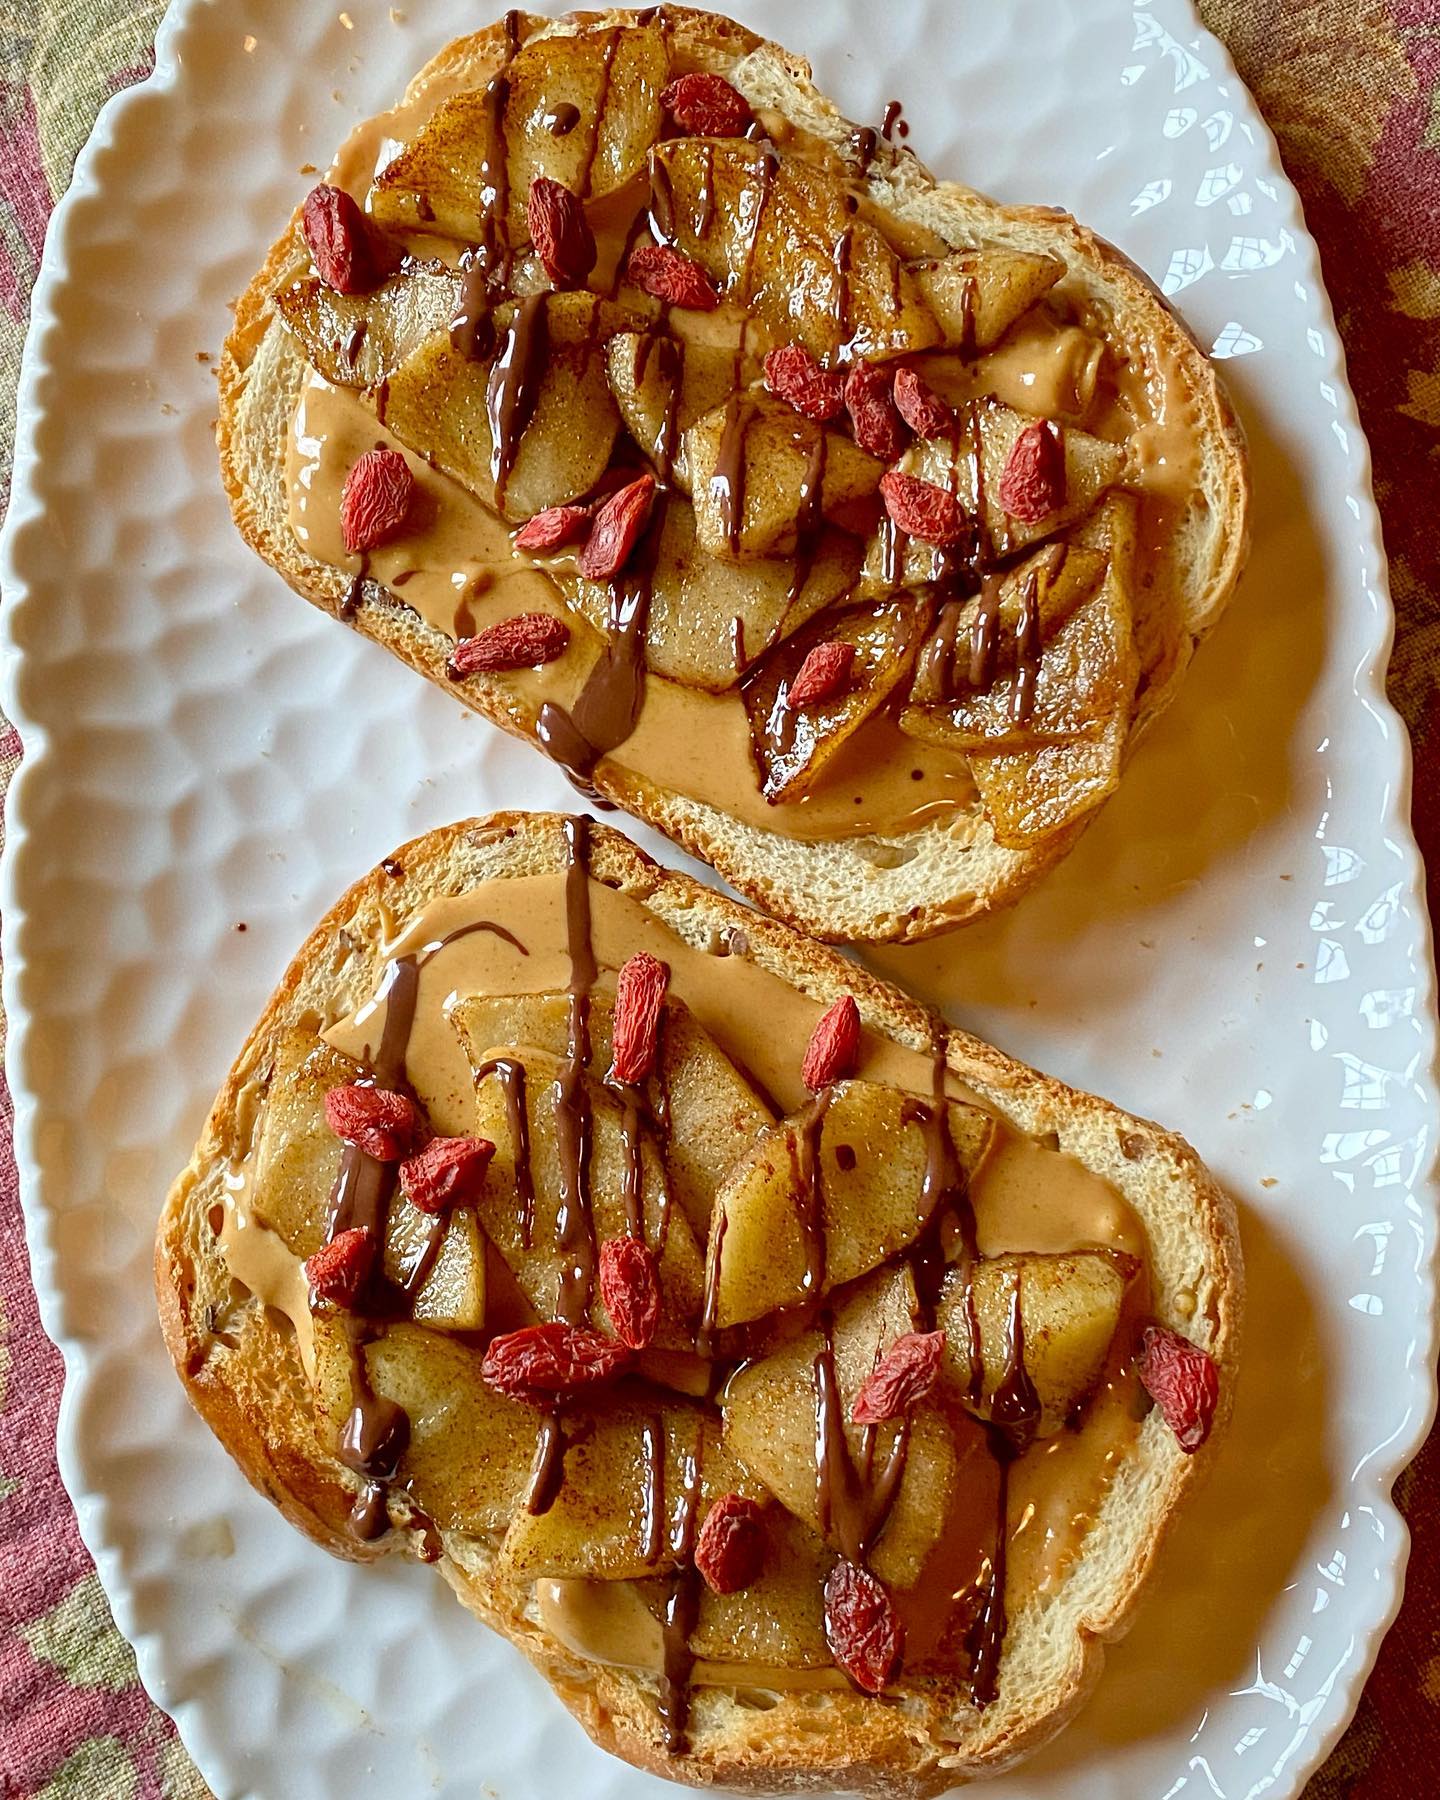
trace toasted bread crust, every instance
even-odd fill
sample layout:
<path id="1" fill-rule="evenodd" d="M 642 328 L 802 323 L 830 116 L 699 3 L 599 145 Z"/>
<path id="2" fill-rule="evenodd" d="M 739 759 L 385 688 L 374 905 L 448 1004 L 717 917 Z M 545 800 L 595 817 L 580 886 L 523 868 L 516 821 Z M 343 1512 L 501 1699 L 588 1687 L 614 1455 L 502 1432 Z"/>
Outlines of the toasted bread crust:
<path id="1" fill-rule="evenodd" d="M 1203 1343 L 1218 1366 L 1221 1399 L 1209 1442 L 1193 1458 L 1184 1455 L 1156 1412 L 1143 1423 L 1133 1455 L 1115 1477 L 1077 1560 L 1055 1592 L 1013 1621 L 997 1702 L 977 1714 L 958 1684 L 929 1684 L 897 1705 L 845 1691 L 769 1695 L 763 1708 L 723 1689 L 695 1690 L 690 1753 L 671 1758 L 659 1742 L 653 1680 L 577 1660 L 526 1615 L 522 1597 L 493 1581 L 494 1544 L 446 1532 L 441 1570 L 470 1609 L 524 1650 L 599 1744 L 635 1764 L 692 1784 L 775 1791 L 862 1790 L 883 1795 L 922 1796 L 1013 1762 L 1060 1730 L 1100 1677 L 1106 1643 L 1123 1635 L 1168 1526 L 1212 1459 L 1230 1408 L 1239 1349 L 1243 1280 L 1234 1209 L 1192 1149 L 1176 1136 L 1023 1066 L 967 1033 L 952 1029 L 944 1034 L 948 1067 L 1023 1132 L 1056 1135 L 1060 1146 L 1113 1183 L 1147 1229 L 1155 1315 Z M 434 831 L 396 851 L 403 879 L 372 870 L 336 903 L 302 945 L 225 1080 L 190 1164 L 173 1186 L 157 1233 L 156 1282 L 165 1340 L 193 1402 L 254 1484 L 319 1544 L 348 1557 L 422 1550 L 419 1526 L 360 1547 L 342 1529 L 357 1482 L 320 1444 L 292 1332 L 283 1320 L 253 1302 L 219 1326 L 207 1309 L 231 1284 L 208 1215 L 219 1201 L 230 1160 L 243 1152 L 276 1043 L 288 1028 L 341 1017 L 374 992 L 383 964 L 379 944 L 436 896 L 461 893 L 483 881 L 561 869 L 566 851 L 557 816 L 501 814 Z M 919 1004 L 834 952 L 684 876 L 662 870 L 616 831 L 593 828 L 591 874 L 640 902 L 690 944 L 703 947 L 729 926 L 742 929 L 753 961 L 821 1003 L 852 992 L 868 1029 L 920 1049 L 945 1029 Z"/>
<path id="2" fill-rule="evenodd" d="M 765 831 L 624 769 L 605 765 L 596 776 L 597 791 L 715 867 L 740 892 L 799 929 L 828 941 L 889 942 L 923 939 L 1010 904 L 1068 853 L 1094 813 L 1026 851 L 1001 847 L 979 809 L 882 836 L 808 842 Z M 978 239 L 1063 256 L 1072 282 L 1109 311 L 1134 355 L 1162 359 L 1184 387 L 1203 459 L 1204 520 L 1190 531 L 1171 597 L 1178 627 L 1165 656 L 1151 669 L 1133 717 L 1126 754 L 1173 697 L 1195 648 L 1215 624 L 1235 588 L 1248 546 L 1248 479 L 1242 433 L 1213 366 L 1147 278 L 1119 251 L 1065 215 L 1043 207 L 1003 207 L 956 183 L 937 182 L 913 155 L 882 145 L 870 178 L 871 198 L 900 215 L 925 223 L 958 246 Z M 298 211 L 241 298 L 220 361 L 218 439 L 222 474 L 237 525 L 251 546 L 301 595 L 323 610 L 338 613 L 349 579 L 303 553 L 289 530 L 284 499 L 285 434 L 308 365 L 270 308 L 273 291 L 309 262 L 298 234 Z M 717 14 L 667 6 L 674 44 L 690 62 L 726 73 L 756 102 L 775 107 L 818 136 L 838 143 L 854 129 L 814 87 L 808 63 Z M 451 640 L 424 623 L 386 588 L 368 580 L 351 623 L 499 727 L 537 744 L 535 713 L 495 680 L 478 675 L 458 687 L 444 676 Z M 440 81 L 483 82 L 504 56 L 505 35 L 499 23 L 448 45 L 409 85 L 409 102 Z M 614 10 L 572 14 L 560 22 L 523 17 L 522 33 L 628 21 L 634 14 Z"/>

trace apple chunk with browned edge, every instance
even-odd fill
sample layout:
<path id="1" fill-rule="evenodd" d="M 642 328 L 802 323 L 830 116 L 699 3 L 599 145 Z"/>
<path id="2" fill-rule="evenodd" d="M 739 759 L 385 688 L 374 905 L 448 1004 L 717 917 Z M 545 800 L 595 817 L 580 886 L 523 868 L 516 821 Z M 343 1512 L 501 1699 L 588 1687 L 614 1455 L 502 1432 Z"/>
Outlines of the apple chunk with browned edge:
<path id="1" fill-rule="evenodd" d="M 423 342 L 449 325 L 459 302 L 460 276 L 439 262 L 412 263 L 370 293 L 344 295 L 317 279 L 302 279 L 274 295 L 275 313 L 300 344 L 313 368 L 325 379 L 339 386 L 370 388 L 390 376 Z"/>
<path id="2" fill-rule="evenodd" d="M 556 1317 L 562 1270 L 571 1258 L 559 1246 L 557 1219 L 564 1202 L 565 1167 L 558 1117 L 558 1094 L 564 1070 L 563 1060 L 527 1046 L 497 1046 L 475 1038 L 469 1025 L 471 1001 L 461 1001 L 450 1013 L 475 1071 L 486 1071 L 476 1083 L 476 1130 L 497 1146 L 475 1206 L 487 1235 L 514 1274 L 522 1292 L 543 1318 Z M 671 1203 L 669 1180 L 649 1129 L 639 1128 L 640 1189 L 645 1241 L 658 1257 L 662 1294 L 660 1319 L 653 1345 L 658 1350 L 692 1351 L 703 1295 L 703 1264 L 697 1242 L 682 1211 Z M 627 1235 L 626 1181 L 627 1157 L 622 1103 L 596 1080 L 582 1075 L 583 1096 L 590 1115 L 590 1192 L 595 1243 Z M 522 1091 L 533 1207 L 528 1234 L 517 1201 L 521 1158 L 506 1080 Z M 597 1289 L 590 1300 L 589 1322 L 602 1331 L 610 1324 Z M 499 1060 L 517 1072 L 511 1076 L 495 1065 Z"/>
<path id="3" fill-rule="evenodd" d="M 302 1259 L 314 1254 L 324 1242 L 332 1187 L 340 1164 L 343 1147 L 326 1120 L 324 1105 L 327 1090 L 354 1081 L 363 1074 L 362 1067 L 298 1026 L 286 1032 L 276 1044 L 245 1202 L 250 1212 L 276 1232 L 289 1250 Z M 442 1243 L 431 1268 L 414 1297 L 412 1311 L 416 1322 L 444 1329 L 475 1330 L 483 1326 L 486 1295 L 484 1258 L 473 1211 L 460 1207 L 444 1222 Z M 382 1271 L 392 1282 L 405 1279 L 433 1225 L 397 1193 L 388 1212 Z"/>
<path id="4" fill-rule="evenodd" d="M 915 1241 L 941 1196 L 926 1193 L 931 1150 L 927 1119 L 931 1103 L 886 1085 L 851 1079 L 834 1084 L 805 1109 L 767 1132 L 730 1175 L 717 1198 L 707 1253 L 707 1273 L 714 1300 L 713 1326 L 723 1330 L 822 1294 L 875 1268 Z M 943 1101 L 945 1126 L 961 1173 L 974 1176 L 994 1139 L 994 1119 L 977 1107 L 949 1099 Z M 812 1193 L 817 1203 L 813 1244 L 806 1227 Z"/>
<path id="5" fill-rule="evenodd" d="M 855 1561 L 861 1546 L 845 1540 L 854 1529 L 876 1533 L 867 1559 L 878 1577 L 901 1590 L 916 1583 L 950 1512 L 953 1488 L 979 1430 L 944 1404 L 922 1404 L 912 1409 L 905 1424 L 891 1423 L 867 1429 L 848 1423 L 859 1387 L 894 1339 L 916 1328 L 915 1288 L 908 1268 L 877 1271 L 848 1294 L 835 1311 L 831 1328 L 835 1398 L 843 1425 L 831 1439 L 828 1518 L 821 1515 L 816 1459 L 827 1340 L 823 1329 L 810 1329 L 738 1371 L 722 1394 L 726 1443 L 788 1509 L 823 1536 L 832 1547 Z M 892 1455 L 904 1459 L 898 1487 L 884 1521 L 867 1513 L 884 1487 L 879 1475 Z"/>
<path id="6" fill-rule="evenodd" d="M 1096 1251 L 1058 1254 L 1018 1253 L 982 1260 L 973 1266 L 970 1279 L 983 1368 L 979 1396 L 969 1398 L 969 1319 L 964 1275 L 956 1269 L 947 1278 L 937 1306 L 936 1323 L 946 1331 L 945 1375 L 954 1392 L 983 1417 L 988 1417 L 993 1398 L 1014 1358 L 1013 1312 L 1017 1291 L 1024 1367 L 1042 1407 L 1036 1433 L 1043 1438 L 1059 1431 L 1076 1408 L 1094 1390 L 1114 1339 L 1127 1284 L 1135 1272 L 1125 1259 Z"/>
<path id="7" fill-rule="evenodd" d="M 661 29 L 650 25 L 539 38 L 523 46 L 507 67 L 504 85 L 467 90 L 444 101 L 412 140 L 377 173 L 368 199 L 373 217 L 387 227 L 447 236 L 471 244 L 482 241 L 498 195 L 505 198 L 504 232 L 512 245 L 527 242 L 526 203 L 533 178 L 542 174 L 589 198 L 599 199 L 635 178 L 662 124 L 659 94 L 668 79 L 668 58 Z M 557 136 L 549 127 L 561 107 L 573 106 L 578 114 L 570 131 Z"/>
<path id="8" fill-rule="evenodd" d="M 708 1236 L 713 1200 L 723 1179 L 764 1129 L 775 1122 L 773 1113 L 752 1085 L 683 1003 L 671 997 L 665 1003 L 656 1070 L 643 1089 L 651 1115 L 667 1120 L 661 1152 L 673 1195 L 700 1243 Z M 466 1004 L 466 1031 L 476 1045 L 512 1040 L 556 1056 L 567 1053 L 571 1002 L 564 992 L 529 995 L 471 998 Z M 597 993 L 589 1005 L 590 1072 L 603 1078 L 610 1065 L 613 1024 L 613 1002 Z"/>

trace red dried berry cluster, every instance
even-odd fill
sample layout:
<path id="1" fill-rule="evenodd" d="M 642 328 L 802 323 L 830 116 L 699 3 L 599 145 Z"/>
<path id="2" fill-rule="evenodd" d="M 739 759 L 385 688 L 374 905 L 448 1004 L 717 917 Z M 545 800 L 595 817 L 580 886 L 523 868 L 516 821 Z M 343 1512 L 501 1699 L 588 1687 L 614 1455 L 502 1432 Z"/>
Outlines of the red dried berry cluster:
<path id="1" fill-rule="evenodd" d="M 495 1150 L 494 1144 L 485 1139 L 470 1137 L 436 1137 L 420 1152 L 401 1163 L 399 1173 L 400 1188 L 410 1203 L 423 1212 L 437 1214 L 459 1205 L 469 1204 L 477 1198 Z"/>
<path id="2" fill-rule="evenodd" d="M 960 542 L 968 528 L 967 518 L 954 495 L 936 485 L 896 470 L 889 470 L 880 477 L 880 490 L 887 512 L 898 528 L 909 536 L 937 546 L 946 547 Z"/>
<path id="3" fill-rule="evenodd" d="M 346 1309 L 353 1306 L 373 1267 L 375 1248 L 372 1234 L 365 1228 L 356 1227 L 340 1232 L 312 1255 L 303 1265 L 308 1285 L 316 1297 Z"/>
<path id="4" fill-rule="evenodd" d="M 645 474 L 608 496 L 596 509 L 590 531 L 578 559 L 579 572 L 589 580 L 604 581 L 613 578 L 628 561 L 648 523 L 656 491 L 654 476 Z"/>
<path id="5" fill-rule="evenodd" d="M 309 193 L 302 208 L 302 232 L 320 281 L 345 296 L 370 292 L 385 278 L 392 258 L 374 226 L 349 192 L 321 183 Z"/>
<path id="6" fill-rule="evenodd" d="M 787 403 L 804 417 L 823 422 L 836 418 L 845 406 L 845 378 L 839 371 L 825 370 L 811 353 L 802 346 L 790 345 L 767 352 L 763 364 L 765 384 L 770 392 Z"/>
<path id="7" fill-rule="evenodd" d="M 896 1339 L 889 1347 L 859 1389 L 851 1413 L 852 1423 L 859 1425 L 872 1425 L 899 1418 L 928 1395 L 940 1374 L 946 1337 L 943 1329 L 926 1333 L 907 1333 Z"/>
<path id="8" fill-rule="evenodd" d="M 480 672 L 500 672 L 542 665 L 558 659 L 568 647 L 570 631 L 563 621 L 549 614 L 535 613 L 513 615 L 486 628 L 474 636 L 457 641 L 446 669 L 452 679 L 460 680 Z"/>
<path id="9" fill-rule="evenodd" d="M 1139 1363 L 1140 1380 L 1156 1403 L 1183 1451 L 1189 1454 L 1199 1449 L 1208 1436 L 1219 1394 L 1218 1373 L 1211 1357 L 1199 1346 L 1167 1327 L 1151 1324 L 1142 1335 Z"/>
<path id="10" fill-rule="evenodd" d="M 824 1628 L 833 1659 L 859 1689 L 868 1694 L 880 1694 L 899 1671 L 904 1645 L 903 1623 L 885 1586 L 869 1571 L 842 1559 L 833 1567 L 824 1588 Z"/>
<path id="11" fill-rule="evenodd" d="M 623 1083 L 637 1083 L 645 1080 L 653 1070 L 658 1049 L 661 1011 L 669 978 L 669 967 L 648 953 L 640 952 L 628 958 L 619 971 L 613 1017 L 611 1080 Z"/>
<path id="12" fill-rule="evenodd" d="M 379 448 L 364 453 L 348 471 L 341 493 L 340 516 L 342 538 L 347 554 L 367 552 L 397 534 L 407 521 L 416 484 L 405 458 L 397 449 Z"/>
<path id="13" fill-rule="evenodd" d="M 549 277 L 560 287 L 577 287 L 582 285 L 596 263 L 596 243 L 581 201 L 565 184 L 539 174 L 531 180 L 526 209 L 527 223 L 532 243 Z"/>
<path id="14" fill-rule="evenodd" d="M 662 1295 L 658 1261 L 653 1251 L 641 1239 L 627 1236 L 605 1241 L 600 1245 L 598 1271 L 600 1295 L 619 1343 L 633 1351 L 643 1350 L 652 1343 L 659 1323 Z"/>
<path id="15" fill-rule="evenodd" d="M 412 1101 L 403 1094 L 360 1084 L 344 1084 L 331 1089 L 325 1094 L 324 1107 L 328 1127 L 338 1136 L 380 1162 L 398 1162 L 408 1155 L 422 1130 L 422 1120 Z"/>
<path id="16" fill-rule="evenodd" d="M 858 1059 L 861 1031 L 861 1022 L 857 1004 L 851 995 L 846 994 L 833 1003 L 817 1022 L 807 1046 L 802 1066 L 802 1079 L 807 1089 L 814 1093 L 852 1074 Z"/>
<path id="17" fill-rule="evenodd" d="M 590 1328 L 556 1321 L 529 1326 L 493 1338 L 482 1359 L 482 1378 L 505 1397 L 545 1409 L 613 1380 L 628 1366 L 631 1352 L 623 1345 Z"/>
<path id="18" fill-rule="evenodd" d="M 763 1570 L 765 1547 L 762 1507 L 754 1500 L 737 1493 L 727 1493 L 715 1501 L 701 1525 L 693 1553 L 696 1569 L 713 1592 L 722 1595 L 743 1590 L 758 1579 Z"/>
<path id="19" fill-rule="evenodd" d="M 753 116 L 749 104 L 733 86 L 717 74 L 692 72 L 678 77 L 661 92 L 661 102 L 680 128 L 697 136 L 713 137 L 742 135 L 750 125 Z"/>
<path id="20" fill-rule="evenodd" d="M 644 292 L 673 306 L 695 310 L 712 311 L 719 305 L 720 296 L 710 278 L 696 262 L 667 245 L 638 245 L 632 250 L 627 265 L 627 274 L 630 281 Z"/>
<path id="21" fill-rule="evenodd" d="M 855 645 L 840 641 L 827 641 L 816 645 L 807 653 L 786 693 L 785 704 L 789 709 L 801 709 L 821 704 L 838 696 L 847 686 L 850 680 L 855 656 Z"/>
<path id="22" fill-rule="evenodd" d="M 862 361 L 854 364 L 845 378 L 844 399 L 850 414 L 855 441 L 866 452 L 888 463 L 898 458 L 906 447 L 905 426 L 893 398 L 893 374 L 884 367 Z"/>
<path id="23" fill-rule="evenodd" d="M 998 484 L 998 499 L 1005 513 L 1025 524 L 1038 523 L 1063 506 L 1066 490 L 1066 473 L 1064 447 L 1058 428 L 1049 420 L 1041 420 L 1026 426 L 1015 440 Z"/>

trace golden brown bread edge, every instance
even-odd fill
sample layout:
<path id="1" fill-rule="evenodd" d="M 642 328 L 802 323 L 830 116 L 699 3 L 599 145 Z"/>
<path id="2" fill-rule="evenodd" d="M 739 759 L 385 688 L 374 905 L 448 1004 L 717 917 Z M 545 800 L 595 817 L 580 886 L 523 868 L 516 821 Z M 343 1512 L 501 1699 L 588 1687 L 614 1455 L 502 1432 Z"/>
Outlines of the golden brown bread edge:
<path id="1" fill-rule="evenodd" d="M 526 1653 L 598 1744 L 637 1765 L 690 1783 L 762 1791 L 854 1790 L 917 1798 L 1010 1764 L 1056 1733 L 1079 1707 L 1102 1673 L 1104 1644 L 1124 1634 L 1167 1528 L 1213 1458 L 1230 1410 L 1239 1352 L 1244 1283 L 1234 1209 L 1192 1149 L 1177 1136 L 1026 1067 L 964 1031 L 945 1032 L 948 1067 L 1023 1132 L 1047 1134 L 1115 1186 L 1141 1219 L 1149 1240 L 1155 1316 L 1203 1343 L 1218 1365 L 1220 1399 L 1210 1439 L 1194 1457 L 1182 1453 L 1157 1410 L 1143 1422 L 1133 1455 L 1116 1475 L 1076 1562 L 1055 1593 L 1011 1622 L 998 1701 L 976 1713 L 958 1681 L 884 1703 L 850 1691 L 777 1694 L 762 1709 L 715 1688 L 694 1691 L 689 1753 L 671 1758 L 660 1743 L 653 1679 L 579 1660 L 526 1618 L 521 1595 L 490 1589 L 495 1544 L 447 1533 L 440 1568 L 463 1602 Z M 244 1150 L 261 1081 L 280 1035 L 300 1021 L 314 1029 L 349 1012 L 374 992 L 384 963 L 379 944 L 431 899 L 496 879 L 563 869 L 566 854 L 559 815 L 504 813 L 436 830 L 396 851 L 403 878 L 371 870 L 336 903 L 300 948 L 223 1084 L 190 1164 L 172 1187 L 157 1233 L 156 1285 L 165 1340 L 193 1403 L 256 1487 L 317 1543 L 355 1560 L 424 1548 L 419 1526 L 361 1546 L 344 1529 L 356 1481 L 318 1442 L 308 1388 L 288 1324 L 252 1301 L 216 1335 L 208 1307 L 229 1294 L 229 1276 L 205 1217 L 221 1199 L 228 1160 Z M 695 948 L 709 947 L 728 926 L 742 929 L 753 961 L 822 1004 L 852 992 L 868 1029 L 921 1050 L 933 1043 L 938 1021 L 921 1005 L 841 955 L 687 877 L 660 868 L 617 831 L 593 827 L 592 876 L 637 900 Z"/>
<path id="2" fill-rule="evenodd" d="M 799 929 L 827 941 L 890 942 L 924 939 L 1010 904 L 1069 852 L 1095 812 L 1028 851 L 1001 847 L 979 808 L 885 835 L 807 843 L 756 827 L 609 764 L 596 776 L 597 791 L 714 867 L 738 891 Z M 1042 207 L 1005 208 L 958 184 L 936 181 L 913 156 L 880 145 L 870 191 L 881 204 L 932 225 L 957 246 L 976 239 L 1061 255 L 1076 281 L 1111 311 L 1128 342 L 1174 366 L 1198 422 L 1207 513 L 1182 544 L 1174 584 L 1175 631 L 1137 704 L 1125 755 L 1173 697 L 1196 646 L 1214 626 L 1236 585 L 1247 549 L 1248 475 L 1242 434 L 1213 366 L 1152 285 L 1120 252 L 1061 212 Z M 308 267 L 297 212 L 239 301 L 219 366 L 218 440 L 223 478 L 240 532 L 298 593 L 326 612 L 337 615 L 350 578 L 304 554 L 288 527 L 284 474 L 286 432 L 308 364 L 269 306 L 272 292 Z M 725 18 L 683 7 L 666 7 L 676 46 L 686 58 L 734 77 L 753 103 L 775 106 L 804 128 L 837 143 L 854 129 L 813 86 L 809 64 Z M 352 624 L 494 724 L 536 745 L 535 709 L 505 692 L 502 681 L 481 675 L 455 685 L 444 671 L 451 644 L 378 583 L 367 580 Z M 503 56 L 504 29 L 498 24 L 449 44 L 409 85 L 407 99 L 439 78 L 481 84 Z M 524 16 L 524 31 L 629 21 L 633 13 L 611 10 L 555 22 Z"/>

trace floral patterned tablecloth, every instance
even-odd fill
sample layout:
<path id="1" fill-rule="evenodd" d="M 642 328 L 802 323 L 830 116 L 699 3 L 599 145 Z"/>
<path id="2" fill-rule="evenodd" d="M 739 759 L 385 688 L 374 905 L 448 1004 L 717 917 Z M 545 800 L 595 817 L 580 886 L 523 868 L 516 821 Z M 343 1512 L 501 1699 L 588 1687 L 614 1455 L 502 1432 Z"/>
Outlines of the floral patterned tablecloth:
<path id="1" fill-rule="evenodd" d="M 1440 857 L 1440 255 L 1440 4 L 1435 0 L 1200 0 L 1206 23 L 1224 39 L 1277 135 L 1319 245 L 1372 452 L 1399 624 L 1389 688 L 1415 740 L 1414 823 L 1428 862 Z M 62 1375 L 59 1355 L 41 1331 L 25 1252 L 10 1131 L 11 1104 L 0 1080 L 0 1795 L 5 1800 L 204 1800 L 208 1792 L 164 1717 L 139 1688 L 132 1652 L 117 1632 L 56 1471 L 53 1442 Z M 33 284 L 51 210 L 103 99 L 148 72 L 159 0 L 11 0 L 0 15 L 0 482 L 8 495 L 16 377 Z M 1307 1800 L 1411 1800 L 1440 1790 L 1440 1450 L 1434 1437 L 1397 1488 L 1415 1538 L 1405 1605 L 1384 1647 L 1354 1723 L 1307 1791 Z M 17 732 L 0 719 L 0 795 L 21 754 Z"/>

